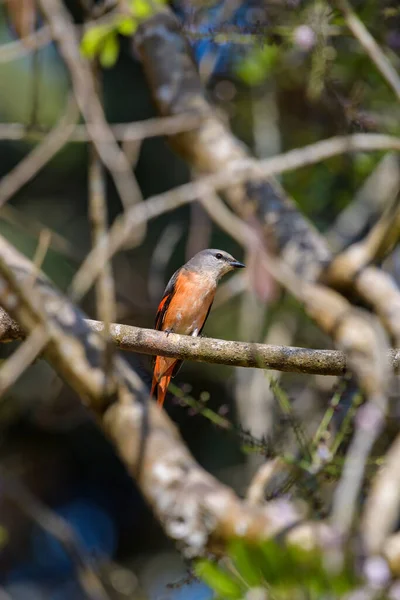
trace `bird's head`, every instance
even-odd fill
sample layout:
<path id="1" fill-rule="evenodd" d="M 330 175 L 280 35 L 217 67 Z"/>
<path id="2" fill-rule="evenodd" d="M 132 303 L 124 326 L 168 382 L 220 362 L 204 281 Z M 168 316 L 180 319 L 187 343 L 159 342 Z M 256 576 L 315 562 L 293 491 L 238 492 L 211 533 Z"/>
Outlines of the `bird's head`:
<path id="1" fill-rule="evenodd" d="M 214 276 L 217 281 L 226 274 L 232 270 L 245 267 L 245 265 L 238 261 L 231 255 L 223 250 L 213 249 L 206 249 L 196 254 L 186 265 L 187 268 L 202 272 L 206 272 Z"/>

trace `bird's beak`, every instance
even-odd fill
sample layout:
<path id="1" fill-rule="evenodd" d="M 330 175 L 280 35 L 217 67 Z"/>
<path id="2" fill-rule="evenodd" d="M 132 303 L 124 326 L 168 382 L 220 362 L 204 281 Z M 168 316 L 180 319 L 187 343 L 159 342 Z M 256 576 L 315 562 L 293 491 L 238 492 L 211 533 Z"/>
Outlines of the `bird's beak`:
<path id="1" fill-rule="evenodd" d="M 245 266 L 244 264 L 240 262 L 235 260 L 236 261 L 231 261 L 231 263 L 230 263 L 233 268 L 245 268 Z"/>

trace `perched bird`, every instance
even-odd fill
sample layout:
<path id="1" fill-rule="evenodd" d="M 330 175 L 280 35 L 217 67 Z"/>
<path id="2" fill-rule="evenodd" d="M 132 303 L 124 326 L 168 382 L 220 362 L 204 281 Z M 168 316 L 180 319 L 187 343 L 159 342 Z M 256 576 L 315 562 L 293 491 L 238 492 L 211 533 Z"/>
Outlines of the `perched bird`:
<path id="1" fill-rule="evenodd" d="M 175 333 L 196 336 L 200 335 L 212 306 L 218 282 L 227 273 L 237 268 L 241 268 L 245 266 L 225 251 L 214 249 L 207 249 L 198 253 L 179 269 L 172 276 L 165 290 L 156 315 L 155 324 L 155 329 L 171 333 Z M 151 395 L 157 390 L 157 399 L 159 406 L 163 405 L 170 380 L 178 373 L 182 360 L 157 356 L 154 361 L 154 368 Z"/>

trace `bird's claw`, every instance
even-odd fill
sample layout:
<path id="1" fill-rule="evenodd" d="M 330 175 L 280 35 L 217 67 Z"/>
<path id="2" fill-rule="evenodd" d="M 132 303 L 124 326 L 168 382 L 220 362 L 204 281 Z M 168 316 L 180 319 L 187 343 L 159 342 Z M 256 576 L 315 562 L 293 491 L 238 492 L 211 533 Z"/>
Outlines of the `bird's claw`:
<path id="1" fill-rule="evenodd" d="M 172 329 L 168 329 L 164 330 L 166 334 L 167 338 L 171 332 L 172 334 Z"/>

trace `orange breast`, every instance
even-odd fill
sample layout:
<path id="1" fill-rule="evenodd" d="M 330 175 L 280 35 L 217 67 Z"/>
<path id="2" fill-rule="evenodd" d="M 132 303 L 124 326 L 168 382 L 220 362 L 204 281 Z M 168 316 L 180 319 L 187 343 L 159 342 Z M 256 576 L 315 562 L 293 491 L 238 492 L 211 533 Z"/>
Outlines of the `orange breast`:
<path id="1" fill-rule="evenodd" d="M 197 335 L 204 323 L 207 313 L 214 298 L 216 289 L 216 282 L 204 275 L 197 273 L 190 273 L 186 271 L 182 271 L 176 283 L 175 291 L 168 308 L 163 324 L 163 329 L 171 329 L 176 333 L 190 335 Z"/>

